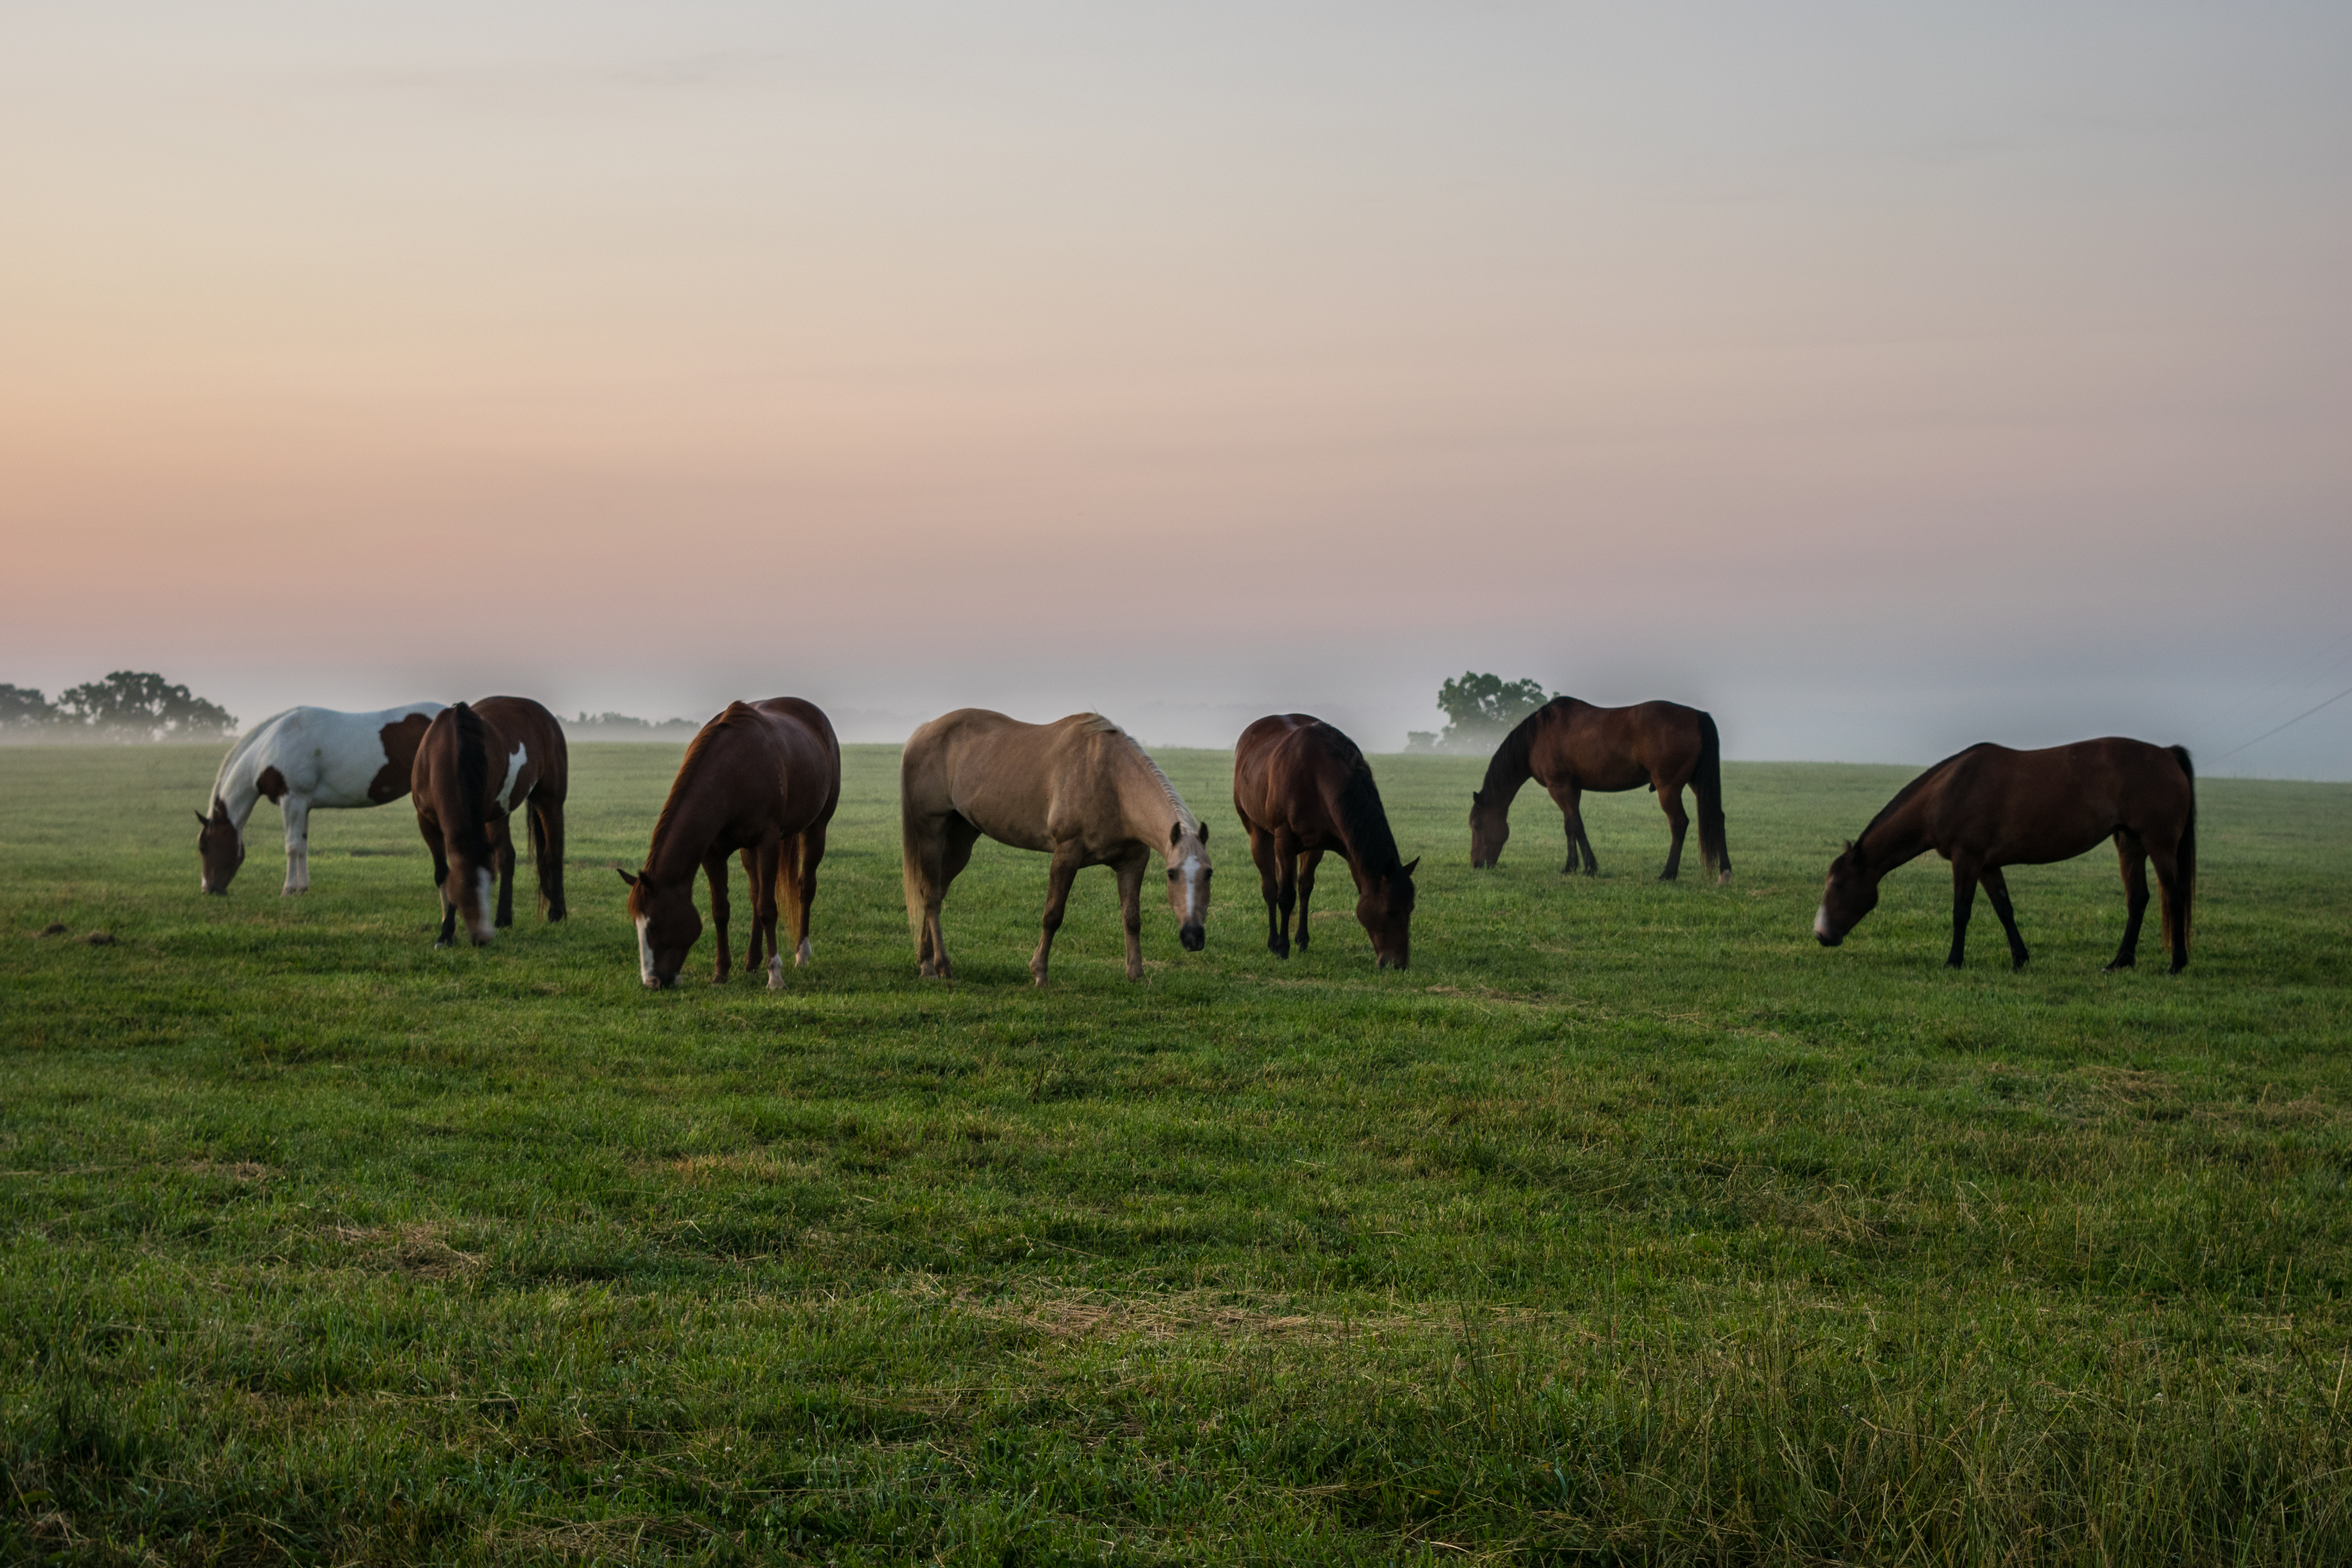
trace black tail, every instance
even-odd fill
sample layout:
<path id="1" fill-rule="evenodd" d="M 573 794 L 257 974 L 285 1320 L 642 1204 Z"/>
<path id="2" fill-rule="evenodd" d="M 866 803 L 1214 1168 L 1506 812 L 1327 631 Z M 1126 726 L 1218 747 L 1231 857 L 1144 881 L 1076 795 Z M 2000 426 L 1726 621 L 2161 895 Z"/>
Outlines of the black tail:
<path id="1" fill-rule="evenodd" d="M 2176 854 L 2178 887 L 2174 898 L 2178 931 L 2177 946 L 2170 928 L 2165 933 L 2177 964 L 2186 963 L 2190 928 L 2196 870 L 2196 814 L 2195 776 L 2191 756 L 2186 747 L 2176 745 L 2168 749 L 2189 781 L 2190 796 Z"/>
<path id="2" fill-rule="evenodd" d="M 1701 857 L 1706 871 L 1719 881 L 1728 879 L 1732 868 L 1728 860 L 1720 776 L 1720 753 L 1718 731 L 1710 713 L 1700 711 L 1697 716 L 1701 738 L 1700 756 L 1692 780 L 1697 812 Z"/>
<path id="3" fill-rule="evenodd" d="M 457 760 L 462 816 L 457 821 L 441 825 L 455 847 L 476 868 L 488 866 L 491 849 L 482 812 L 488 794 L 488 749 L 484 724 L 466 701 L 460 701 L 447 711 L 457 740 Z"/>

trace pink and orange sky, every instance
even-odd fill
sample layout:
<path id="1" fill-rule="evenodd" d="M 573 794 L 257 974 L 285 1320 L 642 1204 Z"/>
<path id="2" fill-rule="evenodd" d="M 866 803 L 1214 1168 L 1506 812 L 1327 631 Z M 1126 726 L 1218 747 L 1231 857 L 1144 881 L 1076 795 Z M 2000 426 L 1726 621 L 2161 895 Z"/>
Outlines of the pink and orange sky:
<path id="1" fill-rule="evenodd" d="M 2028 745 L 2111 731 L 2192 744 L 2215 770 L 2352 777 L 2352 700 L 2223 760 L 2237 743 L 2352 682 L 2352 12 L 2339 6 L 1360 4 L 1342 5 L 12 5 L 0 28 L 0 679 L 52 689 L 119 668 L 158 668 L 241 713 L 521 691 L 558 707 L 702 717 L 731 695 L 806 694 L 873 740 L 966 702 L 1041 718 L 1097 706 L 1154 742 L 1222 743 L 1259 711 L 1322 710 L 1378 751 L 1434 726 L 1437 681 L 1475 667 L 1612 703 L 1664 696 L 1713 708 L 1733 755 L 1927 761 L 1979 738 Z"/>

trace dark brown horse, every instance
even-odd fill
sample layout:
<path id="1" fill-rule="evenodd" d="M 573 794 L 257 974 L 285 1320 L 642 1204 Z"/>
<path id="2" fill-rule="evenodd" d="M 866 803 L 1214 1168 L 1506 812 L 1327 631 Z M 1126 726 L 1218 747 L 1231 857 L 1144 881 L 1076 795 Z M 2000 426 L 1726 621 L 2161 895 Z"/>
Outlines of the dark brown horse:
<path id="1" fill-rule="evenodd" d="M 1309 908 L 1317 868 L 1326 852 L 1336 852 L 1348 863 L 1358 887 L 1357 917 L 1371 940 L 1379 967 L 1407 968 L 1417 861 L 1402 863 L 1370 768 L 1356 743 L 1337 729 L 1307 714 L 1263 717 L 1246 729 L 1234 747 L 1234 798 L 1261 877 L 1269 921 L 1268 949 L 1286 960 L 1294 944 L 1288 930 L 1296 903 L 1297 950 L 1303 953 L 1310 942 Z"/>
<path id="2" fill-rule="evenodd" d="M 1819 942 L 1833 947 L 1874 907 L 1883 876 L 1932 848 L 1950 861 L 1955 880 L 1949 966 L 1960 968 L 1976 889 L 1982 886 L 2005 930 L 2015 969 L 2029 961 L 2000 868 L 2069 860 L 2112 835 L 2128 901 L 2126 930 L 2110 970 L 2133 966 L 2148 897 L 2145 867 L 2153 858 L 2162 895 L 2161 931 L 2176 974 L 2188 963 L 2195 867 L 2195 789 L 2188 750 L 2112 737 L 2025 752 L 1980 742 L 1938 763 L 1907 784 L 1832 863 L 1814 926 Z"/>
<path id="3" fill-rule="evenodd" d="M 728 856 L 739 851 L 753 900 L 753 918 L 745 963 L 748 971 L 766 966 L 771 989 L 783 984 L 782 954 L 776 937 L 780 897 L 790 912 L 796 967 L 811 961 L 810 914 L 828 827 L 839 802 L 840 747 L 828 717 L 812 703 L 782 696 L 751 704 L 736 701 L 705 725 L 689 744 L 656 826 L 641 873 L 619 872 L 629 887 L 626 907 L 638 932 L 642 981 L 650 989 L 672 985 L 702 930 L 691 889 L 698 867 L 707 876 L 717 940 L 714 984 L 730 976 Z"/>
<path id="4" fill-rule="evenodd" d="M 1569 851 L 1563 875 L 1576 871 L 1580 850 L 1585 875 L 1597 875 L 1598 864 L 1580 814 L 1582 792 L 1617 793 L 1647 785 L 1655 792 L 1671 827 L 1670 850 L 1660 879 L 1676 879 L 1689 821 L 1682 804 L 1682 788 L 1690 784 L 1697 805 L 1701 858 L 1719 884 L 1731 880 L 1722 805 L 1718 735 L 1711 714 L 1666 701 L 1652 701 L 1620 709 L 1602 708 L 1561 696 L 1533 713 L 1507 736 L 1491 758 L 1483 786 L 1474 795 L 1470 819 L 1473 867 L 1496 866 L 1509 835 L 1508 814 L 1515 795 L 1531 776 L 1542 784 L 1563 812 Z"/>
<path id="5" fill-rule="evenodd" d="M 561 724 L 546 708 L 528 698 L 493 697 L 470 705 L 462 702 L 436 715 L 419 743 L 411 780 L 419 830 L 430 852 L 445 912 L 436 946 L 450 946 L 461 914 L 476 946 L 490 942 L 496 928 L 511 926 L 515 854 L 509 817 L 527 804 L 541 910 L 549 922 L 565 919 L 563 808 L 568 784 L 568 752 Z"/>

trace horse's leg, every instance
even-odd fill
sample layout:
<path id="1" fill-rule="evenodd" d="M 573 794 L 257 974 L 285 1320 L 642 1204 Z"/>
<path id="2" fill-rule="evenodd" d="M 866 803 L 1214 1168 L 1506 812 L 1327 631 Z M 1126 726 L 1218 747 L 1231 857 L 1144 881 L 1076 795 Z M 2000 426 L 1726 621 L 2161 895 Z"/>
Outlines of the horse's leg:
<path id="1" fill-rule="evenodd" d="M 445 838 L 437 825 L 420 816 L 418 821 L 421 835 L 426 845 L 434 865 L 434 882 L 443 906 L 443 918 L 436 946 L 445 948 L 453 945 L 456 919 L 456 905 L 448 885 L 449 865 L 446 858 Z"/>
<path id="2" fill-rule="evenodd" d="M 499 891 L 494 924 L 499 930 L 512 927 L 512 890 L 516 860 L 510 817 L 502 817 L 494 824 L 490 837 L 494 861 L 499 879 Z"/>
<path id="3" fill-rule="evenodd" d="M 1247 824 L 1251 857 L 1261 874 L 1262 892 L 1267 913 L 1268 926 L 1267 949 L 1278 957 L 1286 958 L 1288 954 L 1287 940 L 1279 917 L 1279 875 L 1274 835 L 1254 824 Z"/>
<path id="4" fill-rule="evenodd" d="M 1278 928 L 1281 933 L 1280 955 L 1286 959 L 1294 945 L 1290 931 L 1297 894 L 1297 870 L 1300 852 L 1295 837 L 1277 831 L 1275 836 L 1275 856 L 1277 879 L 1276 893 Z"/>
<path id="5" fill-rule="evenodd" d="M 1080 868 L 1083 851 L 1078 840 L 1067 840 L 1056 845 L 1052 853 L 1047 898 L 1042 917 L 1040 940 L 1031 963 L 1034 983 L 1040 988 L 1046 984 L 1051 945 L 1065 916 L 1066 904 L 1076 872 Z"/>
<path id="6" fill-rule="evenodd" d="M 1670 826 L 1671 834 L 1669 852 L 1660 880 L 1677 880 L 1689 820 L 1683 804 L 1681 785 L 1654 775 L 1653 786 Z"/>
<path id="7" fill-rule="evenodd" d="M 1597 861 L 1593 857 L 1580 816 L 1580 786 L 1572 780 L 1564 780 L 1558 784 L 1546 787 L 1562 813 L 1567 847 L 1567 858 L 1561 872 L 1563 876 L 1575 874 L 1579 868 L 1579 858 L 1580 852 L 1587 867 L 1586 875 L 1597 874 Z"/>
<path id="8" fill-rule="evenodd" d="M 2161 909 L 2162 929 L 2170 944 L 2169 973 L 2178 974 L 2187 964 L 2189 936 L 2187 903 L 2183 897 L 2178 846 L 2168 850 L 2160 844 L 2147 847 L 2158 878 Z"/>
<path id="9" fill-rule="evenodd" d="M 1967 929 L 1972 913 L 1972 906 L 1981 870 L 1980 863 L 1977 856 L 1956 851 L 1951 859 L 1954 880 L 1953 910 L 1951 944 L 1946 967 L 1956 969 L 1963 967 Z"/>
<path id="10" fill-rule="evenodd" d="M 772 990 L 782 988 L 782 948 L 777 937 L 780 902 L 777 887 L 785 844 L 780 841 L 744 850 L 742 857 L 755 909 L 746 972 L 756 972 L 763 966 L 767 971 L 767 984 Z"/>
<path id="11" fill-rule="evenodd" d="M 805 966 L 813 961 L 812 910 L 816 890 L 816 873 L 825 847 L 826 824 L 819 823 L 804 830 L 796 839 L 797 854 L 780 869 L 782 875 L 792 879 L 792 889 L 796 896 L 793 913 L 794 967 Z"/>
<path id="12" fill-rule="evenodd" d="M 563 886 L 565 838 L 562 802 L 543 803 L 536 793 L 530 798 L 529 806 L 540 907 L 544 920 L 551 923 L 563 921 L 568 913 Z"/>
<path id="13" fill-rule="evenodd" d="M 308 870 L 308 823 L 310 807 L 307 799 L 289 793 L 280 803 L 284 824 L 287 858 L 287 877 L 281 896 L 306 892 L 310 885 Z"/>
<path id="14" fill-rule="evenodd" d="M 713 984 L 724 984 L 731 974 L 732 956 L 730 949 L 729 926 L 730 909 L 728 886 L 728 853 L 724 850 L 715 850 L 705 856 L 703 867 L 709 886 L 712 921 L 717 946 Z"/>
<path id="15" fill-rule="evenodd" d="M 2114 837 L 2119 862 L 2119 870 L 2126 898 L 2126 923 L 2116 955 L 2105 967 L 2108 972 L 2135 967 L 2137 945 L 2149 897 L 2147 878 L 2147 849 L 2143 842 L 2127 829 L 2119 829 Z"/>
<path id="16" fill-rule="evenodd" d="M 1149 854 L 1139 849 L 1128 859 L 1118 864 L 1116 870 L 1125 942 L 1128 977 L 1131 983 L 1141 979 L 1143 973 L 1140 938 L 1141 916 L 1140 891 L 1143 877 L 1149 867 Z"/>
<path id="17" fill-rule="evenodd" d="M 1298 901 L 1297 906 L 1296 947 L 1303 954 L 1308 947 L 1311 931 L 1310 923 L 1310 906 L 1317 869 L 1325 853 L 1321 848 L 1306 852 L 1300 858 L 1297 873 Z"/>
<path id="18" fill-rule="evenodd" d="M 2011 955 L 2013 971 L 2021 971 L 2028 963 L 2029 953 L 2015 921 L 2011 904 L 2001 869 L 1989 867 L 1980 871 L 1979 880 L 2006 934 Z"/>

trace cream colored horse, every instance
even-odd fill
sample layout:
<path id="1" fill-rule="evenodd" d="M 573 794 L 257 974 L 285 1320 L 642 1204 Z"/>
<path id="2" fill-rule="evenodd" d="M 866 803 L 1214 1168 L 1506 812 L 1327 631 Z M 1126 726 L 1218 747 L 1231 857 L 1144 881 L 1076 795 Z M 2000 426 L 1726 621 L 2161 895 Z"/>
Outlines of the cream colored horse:
<path id="1" fill-rule="evenodd" d="M 1151 852 L 1162 855 L 1181 946 L 1192 952 L 1202 948 L 1211 876 L 1205 827 L 1133 739 L 1101 715 L 1080 713 L 1044 726 L 1024 723 L 992 711 L 966 708 L 926 723 L 910 737 L 902 754 L 901 794 L 905 894 L 922 975 L 945 978 L 951 973 L 940 919 L 944 896 L 981 836 L 1053 856 L 1041 936 L 1030 966 L 1035 984 L 1045 984 L 1050 951 L 1076 872 L 1087 866 L 1109 865 L 1117 871 L 1129 980 L 1141 978 L 1140 886 Z"/>

